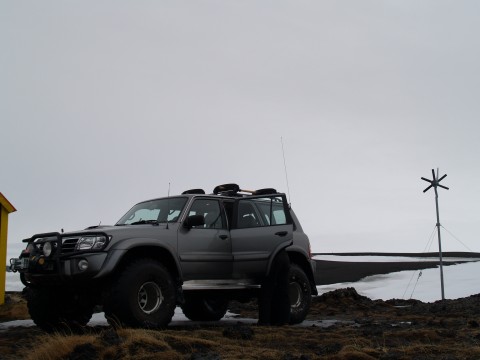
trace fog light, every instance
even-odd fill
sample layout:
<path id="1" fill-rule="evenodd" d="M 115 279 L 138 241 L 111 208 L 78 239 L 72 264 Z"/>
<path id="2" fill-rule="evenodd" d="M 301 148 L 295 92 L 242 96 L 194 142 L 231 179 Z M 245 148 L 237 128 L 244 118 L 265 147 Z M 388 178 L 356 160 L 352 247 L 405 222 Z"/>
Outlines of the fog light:
<path id="1" fill-rule="evenodd" d="M 81 271 L 83 271 L 87 270 L 88 266 L 88 261 L 84 259 L 83 259 L 78 262 L 78 269 Z"/>

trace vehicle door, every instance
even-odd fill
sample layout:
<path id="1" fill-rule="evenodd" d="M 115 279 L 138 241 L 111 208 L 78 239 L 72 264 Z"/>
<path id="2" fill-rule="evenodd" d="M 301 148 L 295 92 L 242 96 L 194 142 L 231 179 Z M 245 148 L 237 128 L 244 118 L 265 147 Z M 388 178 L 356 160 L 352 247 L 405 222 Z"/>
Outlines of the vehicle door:
<path id="1" fill-rule="evenodd" d="M 271 261 L 278 251 L 292 244 L 293 238 L 293 226 L 289 211 L 287 202 L 284 194 L 266 195 L 237 199 L 234 208 L 233 228 L 231 229 L 232 247 L 232 252 L 234 261 L 233 268 L 233 274 L 235 278 L 242 279 L 256 279 L 264 276 Z"/>
<path id="2" fill-rule="evenodd" d="M 230 234 L 227 225 L 224 208 L 218 199 L 203 198 L 199 198 L 194 200 L 186 213 L 187 217 L 194 215 L 202 215 L 204 218 L 204 224 L 188 228 L 184 226 L 180 227 L 178 235 L 178 253 L 182 269 L 184 280 L 215 279 L 227 279 L 231 278 L 233 257 L 232 254 Z"/>

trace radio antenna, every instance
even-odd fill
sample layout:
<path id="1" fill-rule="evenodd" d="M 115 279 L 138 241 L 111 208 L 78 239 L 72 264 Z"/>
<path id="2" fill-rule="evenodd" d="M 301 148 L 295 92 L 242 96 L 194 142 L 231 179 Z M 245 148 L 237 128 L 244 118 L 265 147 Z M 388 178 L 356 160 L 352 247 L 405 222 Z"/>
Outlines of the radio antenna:
<path id="1" fill-rule="evenodd" d="M 169 229 L 168 218 L 168 217 L 170 210 L 169 206 L 170 190 L 170 181 L 168 184 L 167 202 L 167 208 L 166 225 L 166 229 Z"/>
<path id="2" fill-rule="evenodd" d="M 285 155 L 283 140 L 283 137 L 281 137 L 282 152 L 284 165 L 284 169 L 286 181 L 288 196 L 289 200 L 291 205 L 291 199 L 289 186 L 287 170 Z"/>

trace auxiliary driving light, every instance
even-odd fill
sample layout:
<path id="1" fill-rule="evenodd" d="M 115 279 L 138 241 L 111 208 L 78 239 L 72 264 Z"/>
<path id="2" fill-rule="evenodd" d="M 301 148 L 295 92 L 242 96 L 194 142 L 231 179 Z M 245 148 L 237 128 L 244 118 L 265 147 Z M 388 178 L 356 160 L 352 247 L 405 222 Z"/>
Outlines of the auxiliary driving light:
<path id="1" fill-rule="evenodd" d="M 35 248 L 33 244 L 31 243 L 29 243 L 24 251 L 26 252 L 24 253 L 31 254 L 33 253 Z"/>
<path id="2" fill-rule="evenodd" d="M 50 242 L 45 242 L 43 245 L 43 253 L 45 257 L 49 257 L 51 255 L 52 251 L 52 243 Z"/>
<path id="3" fill-rule="evenodd" d="M 83 259 L 78 262 L 78 268 L 80 271 L 84 271 L 87 270 L 88 266 L 89 265 L 87 260 L 85 259 Z"/>

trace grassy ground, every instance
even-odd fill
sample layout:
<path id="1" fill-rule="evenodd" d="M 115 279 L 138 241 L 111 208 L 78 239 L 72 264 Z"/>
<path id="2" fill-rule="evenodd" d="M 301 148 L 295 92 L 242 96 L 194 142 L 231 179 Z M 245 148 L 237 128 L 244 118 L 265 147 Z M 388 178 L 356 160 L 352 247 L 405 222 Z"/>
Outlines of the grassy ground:
<path id="1" fill-rule="evenodd" d="M 373 301 L 358 294 L 351 288 L 331 292 L 315 298 L 308 319 L 331 319 L 342 320 L 330 327 L 268 327 L 238 323 L 234 325 L 211 324 L 206 323 L 201 326 L 172 327 L 161 331 L 138 329 L 115 329 L 105 326 L 87 327 L 80 333 L 46 334 L 35 327 L 27 328 L 11 328 L 0 333 L 0 359 L 120 359 L 191 359 L 198 360 L 243 359 L 301 360 L 314 359 L 480 359 L 480 295 L 462 299 L 427 304 L 412 300 Z M 25 316 L 25 303 L 17 293 L 16 298 L 0 308 L 0 318 Z M 255 302 L 245 305 L 235 304 L 235 310 L 245 316 L 256 316 Z"/>
<path id="2" fill-rule="evenodd" d="M 21 320 L 30 318 L 27 307 L 27 305 L 21 294 L 22 293 L 7 292 L 5 298 L 5 303 L 0 306 L 0 322 L 15 320 Z"/>

